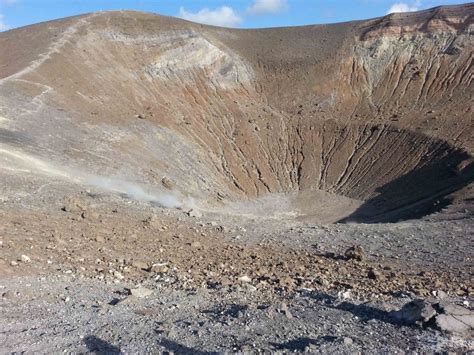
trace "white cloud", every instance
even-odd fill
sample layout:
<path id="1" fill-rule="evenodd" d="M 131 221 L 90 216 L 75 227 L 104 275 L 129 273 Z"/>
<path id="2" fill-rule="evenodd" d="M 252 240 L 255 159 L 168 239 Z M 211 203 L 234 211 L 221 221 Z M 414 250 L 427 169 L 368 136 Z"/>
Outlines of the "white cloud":
<path id="1" fill-rule="evenodd" d="M 0 32 L 2 32 L 10 29 L 11 27 L 6 24 L 4 19 L 5 19 L 4 15 L 0 13 Z M 7 6 L 15 4 L 19 0 L 0 0 L 0 6 Z"/>
<path id="2" fill-rule="evenodd" d="M 284 10 L 288 8 L 287 0 L 254 0 L 253 4 L 246 9 L 249 14 L 256 15 L 272 13 L 276 13 Z"/>
<path id="3" fill-rule="evenodd" d="M 0 14 L 0 32 L 5 31 L 9 29 L 11 28 L 9 26 L 5 24 L 4 19 L 4 15 Z"/>
<path id="4" fill-rule="evenodd" d="M 411 5 L 402 2 L 393 4 L 388 11 L 387 14 L 396 13 L 406 12 L 410 12 L 419 10 L 419 6 L 420 4 L 418 0 L 415 4 Z"/>
<path id="5" fill-rule="evenodd" d="M 15 4 L 18 0 L 0 0 L 0 4 L 9 5 Z"/>
<path id="6" fill-rule="evenodd" d="M 178 17 L 191 21 L 206 24 L 218 26 L 229 27 L 234 27 L 238 25 L 242 22 L 242 18 L 230 7 L 226 6 L 224 6 L 211 10 L 208 8 L 204 8 L 199 11 L 194 13 L 186 11 L 183 7 L 180 7 Z"/>

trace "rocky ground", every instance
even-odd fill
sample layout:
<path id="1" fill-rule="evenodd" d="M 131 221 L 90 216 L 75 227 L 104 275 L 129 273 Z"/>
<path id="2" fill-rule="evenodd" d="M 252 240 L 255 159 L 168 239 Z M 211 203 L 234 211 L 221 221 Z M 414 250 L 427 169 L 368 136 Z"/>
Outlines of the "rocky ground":
<path id="1" fill-rule="evenodd" d="M 472 317 L 469 313 L 474 297 L 472 282 L 472 220 L 442 221 L 409 221 L 395 224 L 351 225 L 339 224 L 317 225 L 292 219 L 252 217 L 185 209 L 166 209 L 103 192 L 78 189 L 56 200 L 45 191 L 44 199 L 51 207 L 20 206 L 16 200 L 4 201 L 1 213 L 1 300 L 2 310 L 1 351 L 30 352 L 69 351 L 124 352 L 171 351 L 179 353 L 262 350 L 339 352 L 370 351 L 464 351 L 472 349 Z M 460 306 L 466 314 L 461 324 L 438 324 L 436 320 L 444 311 L 438 306 L 440 302 Z M 426 304 L 412 308 L 402 316 L 400 310 L 405 304 L 418 299 L 426 300 Z M 423 310 L 433 303 L 433 313 Z"/>
<path id="2" fill-rule="evenodd" d="M 247 287 L 240 287 L 219 289 L 175 290 L 165 287 L 160 289 L 154 282 L 148 285 L 153 292 L 147 297 L 128 296 L 126 287 L 133 287 L 127 282 L 123 284 L 106 284 L 102 282 L 78 279 L 63 275 L 50 278 L 9 278 L 1 284 L 9 293 L 2 298 L 2 313 L 5 320 L 2 325 L 1 352 L 50 352 L 71 351 L 75 352 L 140 353 L 168 350 L 178 353 L 201 353 L 225 351 L 252 351 L 267 350 L 289 352 L 298 351 L 351 353 L 355 351 L 390 352 L 416 351 L 423 352 L 472 349 L 472 342 L 455 336 L 448 337 L 433 329 L 401 325 L 391 317 L 389 312 L 394 306 L 379 301 L 357 302 L 326 293 L 301 290 L 288 297 L 264 294 Z M 399 297 L 397 304 L 407 302 L 409 298 Z"/>

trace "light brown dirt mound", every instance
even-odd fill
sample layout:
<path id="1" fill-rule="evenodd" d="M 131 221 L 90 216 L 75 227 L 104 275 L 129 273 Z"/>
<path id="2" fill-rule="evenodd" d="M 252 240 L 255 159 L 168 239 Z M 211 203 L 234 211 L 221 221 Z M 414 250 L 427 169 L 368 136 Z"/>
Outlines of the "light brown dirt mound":
<path id="1" fill-rule="evenodd" d="M 473 184 L 472 60 L 473 56 L 472 21 L 474 6 L 469 4 L 346 24 L 258 30 L 234 30 L 203 26 L 180 20 L 136 12 L 99 13 L 21 29 L 0 34 L 0 45 L 10 53 L 2 58 L 0 87 L 2 112 L 0 143 L 65 163 L 86 164 L 92 171 L 121 175 L 154 185 L 166 175 L 176 181 L 176 190 L 211 205 L 272 194 L 321 190 L 362 202 L 358 209 L 344 208 L 340 221 L 378 222 L 420 217 L 440 209 L 460 196 L 450 194 Z M 23 53 L 29 46 L 13 46 L 19 35 L 28 43 L 36 43 L 34 51 Z"/>

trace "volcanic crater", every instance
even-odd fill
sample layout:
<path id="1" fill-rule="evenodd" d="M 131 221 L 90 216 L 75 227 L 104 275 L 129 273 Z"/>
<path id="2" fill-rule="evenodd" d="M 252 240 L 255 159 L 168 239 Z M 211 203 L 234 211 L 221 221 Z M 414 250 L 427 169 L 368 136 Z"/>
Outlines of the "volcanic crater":
<path id="1" fill-rule="evenodd" d="M 391 222 L 422 217 L 446 208 L 450 203 L 469 200 L 472 192 L 473 171 L 472 146 L 472 8 L 471 4 L 462 7 L 441 7 L 413 14 L 393 14 L 380 19 L 332 25 L 254 30 L 236 30 L 205 26 L 155 15 L 125 11 L 86 15 L 8 32 L 0 36 L 5 55 L 1 57 L 2 127 L 1 143 L 7 151 L 12 143 L 42 158 L 97 174 L 104 172 L 148 186 L 158 186 L 160 177 L 171 178 L 177 195 L 191 197 L 203 209 L 245 213 L 245 209 L 273 218 L 284 213 L 315 222 Z M 25 46 L 17 45 L 19 37 Z"/>
<path id="2" fill-rule="evenodd" d="M 473 113 L 474 7 L 472 3 L 339 24 L 260 29 L 231 29 L 202 25 L 170 17 L 133 11 L 97 12 L 0 32 L 0 261 L 2 321 L 0 325 L 0 352 L 86 352 L 141 353 L 170 351 L 178 353 L 277 351 L 303 351 L 375 353 L 469 351 L 473 347 L 466 337 L 472 334 L 472 236 L 474 217 L 474 124 Z M 433 329 L 453 331 L 466 338 L 449 338 Z M 448 327 L 454 316 L 469 320 Z M 411 328 L 397 317 L 410 315 Z"/>

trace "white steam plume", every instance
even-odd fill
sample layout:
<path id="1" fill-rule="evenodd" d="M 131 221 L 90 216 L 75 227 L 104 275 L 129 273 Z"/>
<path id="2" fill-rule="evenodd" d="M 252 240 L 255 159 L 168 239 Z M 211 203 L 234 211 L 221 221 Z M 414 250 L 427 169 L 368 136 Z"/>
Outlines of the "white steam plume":
<path id="1" fill-rule="evenodd" d="M 24 172 L 32 172 L 32 170 L 48 175 L 95 187 L 101 189 L 124 194 L 133 199 L 144 202 L 148 202 L 156 204 L 166 208 L 178 208 L 193 205 L 193 201 L 190 200 L 185 203 L 178 198 L 175 194 L 159 191 L 153 191 L 149 188 L 145 188 L 138 184 L 119 179 L 90 174 L 76 169 L 61 167 L 34 157 L 4 145 L 0 145 L 0 155 L 4 158 L 1 166 L 5 164 L 14 166 L 20 164 L 22 169 L 9 167 L 9 170 L 16 170 Z"/>
<path id="2" fill-rule="evenodd" d="M 177 208 L 182 206 L 182 204 L 175 195 L 168 193 L 159 193 L 147 192 L 140 185 L 126 181 L 100 176 L 88 175 L 84 177 L 84 182 L 89 185 L 102 189 L 125 194 L 129 197 L 138 201 L 154 203 L 167 208 Z"/>

